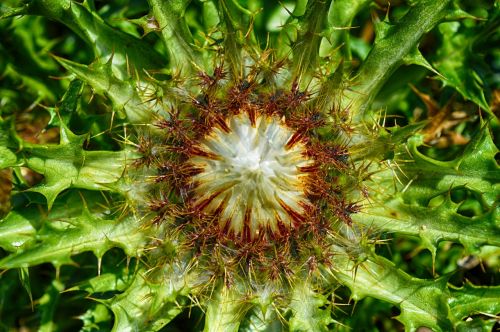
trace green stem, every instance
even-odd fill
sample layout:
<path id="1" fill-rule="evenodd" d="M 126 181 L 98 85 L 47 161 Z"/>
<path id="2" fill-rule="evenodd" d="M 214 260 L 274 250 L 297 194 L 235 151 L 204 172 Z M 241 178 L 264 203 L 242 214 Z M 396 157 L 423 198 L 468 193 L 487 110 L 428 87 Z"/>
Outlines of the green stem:
<path id="1" fill-rule="evenodd" d="M 313 77 L 307 73 L 312 73 L 319 63 L 319 48 L 322 37 L 321 32 L 323 28 L 324 15 L 322 15 L 325 11 L 329 2 L 324 0 L 312 0 L 307 3 L 306 11 L 300 23 L 301 27 L 300 32 L 294 44 L 293 51 L 293 66 L 292 71 L 295 78 L 306 78 L 303 83 L 307 84 L 308 78 Z"/>
<path id="2" fill-rule="evenodd" d="M 113 28 L 108 25 L 96 14 L 90 11 L 84 5 L 68 0 L 31 0 L 19 13 L 44 16 L 50 19 L 56 20 L 65 25 L 92 47 L 96 57 L 102 58 L 106 61 L 112 57 L 113 71 L 116 76 L 121 79 L 127 78 L 130 74 L 128 71 L 132 68 L 140 72 L 144 69 L 155 69 L 162 68 L 165 62 L 161 55 L 151 49 L 150 45 L 143 41 L 135 37 Z"/>
<path id="3" fill-rule="evenodd" d="M 39 303 L 41 314 L 41 319 L 40 326 L 38 331 L 43 332 L 51 332 L 57 330 L 57 324 L 54 320 L 55 313 L 57 309 L 58 304 L 60 297 L 60 293 L 64 290 L 64 286 L 61 282 L 57 280 L 53 280 L 51 285 L 48 288 L 44 295 L 39 299 Z"/>
<path id="4" fill-rule="evenodd" d="M 153 14 L 159 25 L 161 30 L 161 36 L 170 56 L 172 69 L 189 73 L 194 69 L 193 64 L 200 65 L 198 57 L 191 45 L 192 37 L 183 16 L 186 8 L 190 1 L 186 0 L 147 0 L 152 10 Z"/>
<path id="5" fill-rule="evenodd" d="M 406 56 L 416 48 L 422 36 L 436 26 L 445 16 L 451 0 L 433 1 L 435 0 L 423 0 L 413 7 L 398 24 L 390 28 L 383 38 L 378 37 L 366 60 L 351 84 L 352 90 L 346 91 L 346 96 L 343 107 L 350 108 L 354 122 L 359 122 L 362 120 L 370 120 L 369 106 L 381 88 L 399 66 L 403 64 L 404 57 Z"/>
<path id="6" fill-rule="evenodd" d="M 371 0 L 337 0 L 332 3 L 328 12 L 328 24 L 330 29 L 329 40 L 333 49 L 342 46 L 340 50 L 334 53 L 334 61 L 339 62 L 342 57 L 347 60 L 352 59 L 351 51 L 349 46 L 349 42 L 350 30 L 354 17 L 366 6 L 373 1 Z"/>
<path id="7" fill-rule="evenodd" d="M 224 32 L 224 45 L 225 53 L 224 55 L 230 69 L 232 75 L 237 81 L 243 77 L 243 68 L 241 51 L 243 47 L 243 44 L 238 35 L 241 31 L 241 27 L 234 18 L 237 14 L 241 19 L 241 14 L 237 13 L 237 8 L 235 8 L 234 3 L 223 0 L 218 0 L 218 7 L 219 15 L 222 20 Z"/>

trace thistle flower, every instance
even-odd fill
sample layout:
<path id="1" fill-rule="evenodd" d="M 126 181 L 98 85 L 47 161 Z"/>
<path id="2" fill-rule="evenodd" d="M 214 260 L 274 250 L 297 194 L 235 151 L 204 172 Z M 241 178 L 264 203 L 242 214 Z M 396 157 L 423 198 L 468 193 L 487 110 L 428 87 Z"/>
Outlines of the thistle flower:
<path id="1" fill-rule="evenodd" d="M 323 249 L 332 245 L 331 235 L 338 232 L 339 221 L 350 224 L 350 214 L 356 211 L 355 204 L 350 203 L 348 193 L 354 189 L 341 189 L 345 181 L 329 181 L 352 176 L 353 169 L 349 167 L 347 146 L 335 142 L 335 130 L 328 129 L 309 92 L 300 90 L 298 82 L 294 82 L 288 87 L 268 86 L 259 81 L 262 64 L 254 64 L 249 71 L 253 74 L 242 80 L 228 79 L 223 65 L 214 67 L 213 75 L 203 72 L 199 73 L 194 90 L 187 88 L 177 99 L 168 115 L 156 123 L 161 130 L 158 148 L 164 152 L 157 155 L 151 167 L 158 169 L 154 182 L 158 189 L 150 191 L 158 193 L 151 204 L 159 224 L 166 223 L 166 227 L 184 235 L 186 248 L 192 248 L 206 259 L 200 259 L 197 264 L 217 279 L 238 279 L 245 275 L 254 273 L 253 269 L 261 271 L 251 279 L 262 286 L 270 280 L 285 280 L 300 274 L 317 272 L 317 265 L 305 262 L 327 262 L 329 258 Z M 277 293 L 286 294 L 286 289 L 278 287 Z M 174 221 L 172 211 L 176 211 Z"/>

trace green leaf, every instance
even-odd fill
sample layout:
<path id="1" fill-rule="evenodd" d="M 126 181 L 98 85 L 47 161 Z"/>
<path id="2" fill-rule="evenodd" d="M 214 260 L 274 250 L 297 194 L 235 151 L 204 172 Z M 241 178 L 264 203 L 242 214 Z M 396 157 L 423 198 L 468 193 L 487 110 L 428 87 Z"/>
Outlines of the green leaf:
<path id="1" fill-rule="evenodd" d="M 355 221 L 368 227 L 373 227 L 389 232 L 396 232 L 420 237 L 423 245 L 435 258 L 437 244 L 441 241 L 447 240 L 464 245 L 469 252 L 476 252 L 483 245 L 500 245 L 500 228 L 498 222 L 498 206 L 495 205 L 500 193 L 500 169 L 495 159 L 498 150 L 493 142 L 488 128 L 484 126 L 465 149 L 462 155 L 451 161 L 441 161 L 435 160 L 421 153 L 417 148 L 423 143 L 421 135 L 408 138 L 407 148 L 403 146 L 398 153 L 399 159 L 412 161 L 398 163 L 397 169 L 384 171 L 373 176 L 373 181 L 370 185 L 377 194 L 372 197 L 374 202 L 366 204 L 360 212 L 352 216 Z M 460 215 L 459 210 L 463 203 L 454 203 L 451 198 L 451 191 L 465 189 L 475 193 L 485 201 L 480 203 L 486 211 L 471 217 Z M 392 193 L 387 188 L 398 181 L 402 181 L 399 192 Z"/>
<path id="2" fill-rule="evenodd" d="M 491 319 L 486 321 L 479 317 L 474 317 L 476 318 L 472 318 L 469 320 L 464 322 L 460 322 L 457 326 L 456 331 L 461 332 L 479 331 L 483 331 L 487 332 L 494 331 L 494 327 L 498 324 L 498 320 Z"/>
<path id="3" fill-rule="evenodd" d="M 23 152 L 26 166 L 44 176 L 44 182 L 28 190 L 43 194 L 47 200 L 48 208 L 51 208 L 57 196 L 64 190 L 70 188 L 79 188 L 93 190 L 110 190 L 122 176 L 132 154 L 129 150 L 115 151 L 85 151 L 83 145 L 88 136 L 84 135 L 76 136 L 62 122 L 61 124 L 59 144 L 32 144 L 24 143 Z"/>
<path id="4" fill-rule="evenodd" d="M 119 271 L 121 272 L 107 273 L 101 274 L 95 277 L 86 280 L 66 290 L 67 291 L 84 291 L 90 294 L 92 294 L 113 291 L 117 291 L 122 292 L 129 286 L 133 276 L 131 273 L 126 273 L 126 271 Z"/>
<path id="5" fill-rule="evenodd" d="M 350 43 L 351 43 L 350 28 L 352 28 L 352 22 L 355 16 L 364 8 L 370 4 L 371 0 L 336 0 L 331 2 L 328 12 L 328 23 L 327 38 L 331 46 L 333 61 L 336 62 L 340 62 L 343 55 L 345 60 L 352 60 L 351 50 L 352 50 Z M 335 50 L 340 46 L 342 48 L 338 51 Z"/>
<path id="6" fill-rule="evenodd" d="M 495 317 L 500 311 L 500 286 L 475 286 L 470 283 L 466 283 L 462 288 L 451 288 L 452 297 L 448 301 L 452 313 L 456 318 L 458 320 L 464 320 L 464 319 L 478 314 L 489 315 L 492 321 L 496 321 Z"/>
<path id="7" fill-rule="evenodd" d="M 162 68 L 165 64 L 163 58 L 148 44 L 144 41 L 127 34 L 119 30 L 114 29 L 105 23 L 95 12 L 89 11 L 87 7 L 80 3 L 68 0 L 31 0 L 23 7 L 22 14 L 26 15 L 40 15 L 61 22 L 69 28 L 85 41 L 94 51 L 95 56 L 103 61 L 111 60 L 114 74 L 121 78 L 128 77 L 130 68 L 142 72 L 143 69 L 155 69 Z"/>
<path id="8" fill-rule="evenodd" d="M 97 304 L 89 309 L 83 314 L 79 318 L 83 321 L 83 325 L 80 332 L 93 332 L 102 330 L 99 324 L 105 322 L 111 322 L 112 316 L 110 312 L 106 306 L 102 304 Z"/>
<path id="9" fill-rule="evenodd" d="M 18 93 L 22 91 L 21 99 L 26 98 L 29 103 L 41 101 L 54 102 L 58 92 L 62 85 L 60 81 L 52 80 L 49 76 L 59 74 L 59 70 L 56 62 L 47 55 L 59 41 L 48 37 L 48 28 L 44 19 L 40 17 L 26 17 L 16 18 L 8 28 L 0 28 L 0 38 L 3 42 L 0 46 L 0 63 L 4 61 L 6 65 L 5 70 L 1 72 L 2 80 L 16 82 L 12 86 Z M 14 87 L 14 85 L 18 87 L 22 85 L 22 90 Z M 24 94 L 30 95 L 29 97 Z"/>
<path id="10" fill-rule="evenodd" d="M 20 283 L 20 272 L 13 270 L 11 271 L 3 271 L 0 274 L 0 331 L 7 331 L 16 326 L 20 312 L 26 313 L 26 309 L 29 315 L 32 311 L 32 306 L 33 302 L 30 303 L 31 298 L 25 295 L 26 291 L 22 284 L 22 280 Z"/>
<path id="11" fill-rule="evenodd" d="M 242 28 L 240 23 L 240 19 L 245 17 L 242 13 L 238 13 L 234 5 L 236 2 L 224 0 L 218 0 L 218 6 L 219 16 L 221 19 L 221 25 L 224 32 L 224 42 L 225 56 L 227 57 L 227 61 L 229 65 L 231 75 L 236 79 L 239 80 L 243 78 L 242 58 L 242 51 L 244 43 Z"/>
<path id="12" fill-rule="evenodd" d="M 17 164 L 17 158 L 15 154 L 6 147 L 2 146 L 0 146 L 0 169 L 1 169 L 14 166 Z"/>
<path id="13" fill-rule="evenodd" d="M 214 290 L 210 300 L 207 305 L 206 311 L 204 332 L 216 332 L 221 331 L 234 332 L 238 331 L 241 322 L 250 308 L 250 304 L 245 301 L 244 295 L 239 292 L 239 291 L 234 284 L 231 288 L 224 286 L 219 286 Z"/>
<path id="14" fill-rule="evenodd" d="M 305 14 L 299 20 L 299 32 L 296 41 L 292 44 L 293 62 L 292 68 L 293 72 L 293 76 L 305 84 L 313 77 L 313 70 L 317 68 L 319 64 L 319 48 L 322 36 L 321 35 L 324 21 L 326 17 L 322 14 L 327 10 L 329 1 L 319 0 L 314 0 L 312 1 L 308 1 Z"/>
<path id="15" fill-rule="evenodd" d="M 303 332 L 325 332 L 330 331 L 328 326 L 334 322 L 331 309 L 328 305 L 330 302 L 325 295 L 315 292 L 305 283 L 299 283 L 294 285 L 293 295 L 290 304 L 290 308 L 292 312 L 292 316 L 289 322 L 290 331 Z"/>
<path id="16" fill-rule="evenodd" d="M 189 2 L 185 0 L 175 0 L 171 1 L 159 0 L 148 0 L 152 12 L 161 29 L 161 36 L 168 51 L 171 62 L 170 67 L 179 72 L 188 73 L 193 70 L 193 64 L 201 65 L 198 56 L 191 45 L 193 41 L 184 17 L 185 10 Z"/>
<path id="17" fill-rule="evenodd" d="M 32 307 L 33 309 L 33 298 L 31 286 L 29 271 L 29 268 L 25 267 L 26 268 L 22 268 L 18 269 L 19 274 L 19 278 L 23 287 L 26 291 L 28 295 L 31 302 Z"/>
<path id="18" fill-rule="evenodd" d="M 425 68 L 430 71 L 436 73 L 434 74 L 440 75 L 439 72 L 434 69 L 431 64 L 427 61 L 418 48 L 416 48 L 411 51 L 405 56 L 403 58 L 403 63 L 406 65 L 412 65 L 412 64 L 424 67 Z"/>
<path id="19" fill-rule="evenodd" d="M 441 75 L 437 77 L 446 85 L 454 88 L 467 99 L 471 100 L 485 110 L 490 112 L 489 106 L 485 98 L 484 91 L 484 83 L 477 70 L 475 64 L 478 60 L 479 55 L 473 50 L 473 45 L 477 39 L 477 35 L 473 29 L 461 29 L 461 23 L 457 22 L 446 22 L 440 24 L 438 28 L 441 36 L 441 42 L 437 50 L 436 59 L 432 62 Z"/>
<path id="20" fill-rule="evenodd" d="M 368 227 L 375 227 L 384 231 L 419 236 L 423 241 L 423 245 L 435 255 L 437 244 L 441 241 L 446 240 L 463 244 L 469 252 L 477 251 L 480 246 L 488 244 L 500 246 L 500 228 L 497 223 L 498 214 L 496 207 L 484 215 L 471 218 L 460 215 L 456 212 L 459 206 L 450 199 L 448 194 L 440 206 L 430 207 L 404 203 L 402 198 L 398 197 L 366 207 L 360 213 L 353 215 L 353 220 Z"/>
<path id="21" fill-rule="evenodd" d="M 35 220 L 40 215 L 36 211 L 28 210 L 30 212 L 24 215 L 17 212 L 12 211 L 4 218 L 0 222 L 0 247 L 7 251 L 14 252 L 33 241 L 36 231 L 31 222 L 31 220 Z"/>
<path id="22" fill-rule="evenodd" d="M 148 104 L 139 96 L 137 86 L 138 83 L 131 79 L 128 82 L 118 78 L 112 73 L 110 63 L 96 62 L 89 66 L 73 62 L 62 58 L 56 57 L 56 59 L 62 66 L 92 87 L 96 93 L 107 97 L 112 101 L 114 111 L 120 112 L 124 111 L 129 122 L 139 124 L 149 123 L 151 121 L 152 113 L 149 109 Z"/>
<path id="23" fill-rule="evenodd" d="M 446 277 L 434 280 L 425 280 L 412 277 L 394 266 L 392 262 L 379 256 L 375 256 L 358 265 L 339 254 L 335 259 L 335 265 L 332 271 L 333 275 L 342 283 L 349 287 L 352 293 L 352 299 L 357 300 L 367 296 L 374 297 L 398 306 L 401 310 L 401 314 L 396 318 L 405 325 L 405 331 L 414 331 L 421 327 L 427 327 L 435 331 L 452 331 L 455 321 L 447 303 L 449 296 Z"/>
<path id="24" fill-rule="evenodd" d="M 379 162 L 382 160 L 393 160 L 395 151 L 411 137 L 425 126 L 425 123 L 416 123 L 401 127 L 394 127 L 386 129 L 381 129 L 375 134 L 368 134 L 368 136 L 362 136 L 360 142 L 356 142 L 352 147 L 352 159 L 356 161 L 361 161 L 372 160 Z M 392 176 L 391 172 L 386 176 Z"/>
<path id="25" fill-rule="evenodd" d="M 187 303 L 187 299 L 186 295 L 190 292 L 183 274 L 174 269 L 167 268 L 163 271 L 164 275 L 157 279 L 144 273 L 141 269 L 136 273 L 132 283 L 123 293 L 116 296 L 109 300 L 103 302 L 113 311 L 115 318 L 115 322 L 112 331 L 117 332 L 140 331 L 148 332 L 160 330 L 181 312 Z"/>
<path id="26" fill-rule="evenodd" d="M 37 242 L 33 243 L 0 260 L 0 269 L 8 269 L 32 266 L 50 262 L 56 267 L 72 263 L 71 256 L 84 252 L 92 252 L 99 258 L 103 256 L 105 252 L 114 247 L 122 248 L 128 256 L 137 256 L 141 255 L 145 240 L 145 235 L 140 229 L 136 219 L 132 217 L 120 219 L 105 219 L 101 214 L 93 214 L 84 207 L 82 213 L 76 216 L 65 215 L 64 218 L 60 216 L 61 211 L 53 211 L 54 216 L 49 215 L 42 227 L 36 234 Z"/>
<path id="27" fill-rule="evenodd" d="M 424 206 L 432 198 L 455 187 L 463 186 L 480 193 L 491 207 L 498 200 L 500 193 L 500 169 L 494 157 L 499 151 L 495 145 L 488 127 L 483 125 L 476 135 L 466 147 L 462 154 L 452 161 L 438 161 L 424 155 L 417 148 L 423 144 L 423 138 L 419 136 L 413 137 L 408 140 L 408 150 L 414 162 L 399 165 L 403 171 L 402 177 L 409 179 L 413 182 L 404 193 L 405 201 L 416 202 Z"/>
<path id="28" fill-rule="evenodd" d="M 60 113 L 64 115 L 65 114 L 70 114 L 75 112 L 77 108 L 78 102 L 80 98 L 83 86 L 83 82 L 80 80 L 72 80 L 60 103 L 59 108 Z"/>
<path id="29" fill-rule="evenodd" d="M 64 290 L 64 286 L 61 282 L 57 280 L 53 280 L 51 285 L 48 288 L 45 293 L 38 301 L 39 305 L 38 309 L 41 313 L 41 321 L 39 329 L 40 332 L 51 332 L 56 330 L 57 324 L 53 321 L 54 315 L 56 311 L 60 296 L 60 293 Z"/>
<path id="30" fill-rule="evenodd" d="M 424 33 L 428 32 L 442 20 L 445 16 L 451 0 L 436 1 L 430 0 L 423 0 L 414 5 L 404 17 L 395 25 L 389 27 L 384 25 L 382 30 L 377 30 L 381 35 L 376 37 L 374 46 L 357 74 L 351 83 L 353 89 L 346 92 L 346 96 L 343 100 L 342 109 L 349 108 L 353 114 L 354 122 L 363 120 L 372 121 L 372 116 L 369 106 L 380 90 L 397 68 L 401 66 L 410 55 L 414 54 L 420 40 Z"/>
<path id="31" fill-rule="evenodd" d="M 250 301 L 252 306 L 248 310 L 245 318 L 241 320 L 238 331 L 243 332 L 281 332 L 285 330 L 283 319 L 279 319 L 281 314 L 274 305 L 275 297 L 273 293 L 269 291 L 269 288 L 261 288 L 260 290 L 256 290 L 256 294 Z"/>
<path id="32" fill-rule="evenodd" d="M 276 313 L 276 310 L 269 305 L 267 309 L 256 306 L 249 310 L 248 314 L 245 318 L 241 323 L 239 327 L 239 332 L 283 332 L 285 329 L 282 323 Z"/>

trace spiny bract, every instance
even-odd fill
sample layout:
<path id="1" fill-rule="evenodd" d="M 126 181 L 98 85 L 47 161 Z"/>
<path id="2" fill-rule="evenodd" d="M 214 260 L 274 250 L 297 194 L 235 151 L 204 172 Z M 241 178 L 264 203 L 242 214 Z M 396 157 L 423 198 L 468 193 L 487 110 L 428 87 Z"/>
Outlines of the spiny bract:
<path id="1" fill-rule="evenodd" d="M 331 330 L 488 331 L 499 327 L 495 319 L 500 311 L 498 279 L 500 236 L 498 224 L 499 171 L 497 142 L 499 93 L 498 71 L 500 4 L 449 0 L 394 1 L 348 0 L 249 1 L 241 0 L 156 0 L 140 1 L 6 0 L 0 7 L 0 330 L 80 331 L 327 331 Z"/>

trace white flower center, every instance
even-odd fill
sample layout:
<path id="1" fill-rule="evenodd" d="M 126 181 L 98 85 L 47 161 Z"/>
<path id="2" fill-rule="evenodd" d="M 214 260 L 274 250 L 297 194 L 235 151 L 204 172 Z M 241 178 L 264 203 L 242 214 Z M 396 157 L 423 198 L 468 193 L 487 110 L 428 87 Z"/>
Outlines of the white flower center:
<path id="1" fill-rule="evenodd" d="M 306 147 L 299 139 L 291 144 L 294 131 L 286 126 L 278 117 L 257 116 L 253 126 L 247 113 L 242 113 L 225 120 L 229 131 L 216 127 L 196 147 L 204 153 L 194 153 L 188 162 L 200 172 L 192 178 L 193 188 L 193 207 L 207 214 L 215 216 L 221 227 L 246 238 L 253 239 L 263 231 L 277 233 L 284 229 L 290 229 L 306 218 L 306 210 L 310 203 L 304 191 L 309 173 L 303 171 L 314 164 L 314 160 L 305 157 Z"/>

